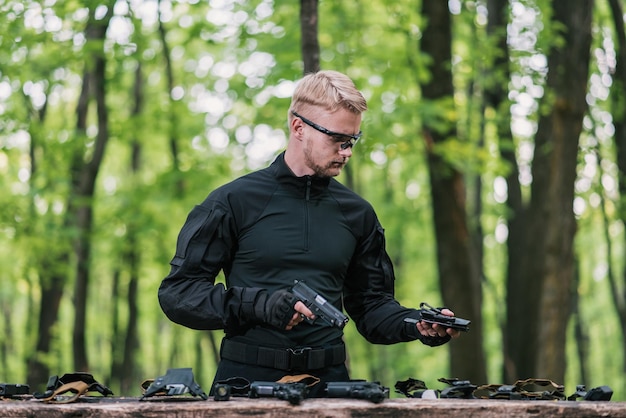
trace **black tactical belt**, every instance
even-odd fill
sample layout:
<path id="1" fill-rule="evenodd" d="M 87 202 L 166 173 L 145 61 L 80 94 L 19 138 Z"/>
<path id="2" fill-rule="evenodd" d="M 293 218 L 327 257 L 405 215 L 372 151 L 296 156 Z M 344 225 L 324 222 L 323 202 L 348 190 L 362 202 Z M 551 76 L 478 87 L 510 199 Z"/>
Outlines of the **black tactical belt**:
<path id="1" fill-rule="evenodd" d="M 345 347 L 343 344 L 324 348 L 317 348 L 305 347 L 281 349 L 259 346 L 241 343 L 226 339 L 223 339 L 221 349 L 221 358 L 246 364 L 266 367 L 289 371 L 310 371 L 344 363 L 346 359 Z"/>

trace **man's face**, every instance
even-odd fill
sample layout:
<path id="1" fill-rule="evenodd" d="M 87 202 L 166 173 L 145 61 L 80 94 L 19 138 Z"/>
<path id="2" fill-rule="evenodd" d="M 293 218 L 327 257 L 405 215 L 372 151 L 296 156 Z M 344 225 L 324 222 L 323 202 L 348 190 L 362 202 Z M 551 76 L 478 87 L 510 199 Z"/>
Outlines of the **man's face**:
<path id="1" fill-rule="evenodd" d="M 308 115 L 295 116 L 303 119 L 305 130 L 303 148 L 305 164 L 319 177 L 333 177 L 339 175 L 353 153 L 351 142 L 355 142 L 355 138 L 360 132 L 361 115 L 353 113 L 344 109 L 331 113 L 324 111 L 318 111 Z M 313 127 L 308 124 L 314 123 L 317 127 Z M 320 132 L 319 128 L 327 132 Z M 341 135 L 333 135 L 339 133 Z"/>

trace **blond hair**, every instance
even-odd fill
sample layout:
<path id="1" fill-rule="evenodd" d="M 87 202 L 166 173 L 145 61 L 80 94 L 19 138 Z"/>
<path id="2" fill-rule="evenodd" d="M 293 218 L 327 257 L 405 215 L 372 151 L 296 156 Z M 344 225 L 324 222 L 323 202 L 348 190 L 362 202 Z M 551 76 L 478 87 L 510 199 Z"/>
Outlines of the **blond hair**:
<path id="1" fill-rule="evenodd" d="M 292 116 L 291 111 L 301 112 L 303 108 L 310 106 L 315 106 L 323 108 L 332 113 L 339 109 L 345 109 L 357 114 L 359 114 L 367 110 L 367 104 L 365 99 L 361 92 L 357 89 L 352 80 L 344 74 L 336 71 L 327 70 L 306 74 L 297 85 L 293 95 L 289 113 L 290 119 Z"/>

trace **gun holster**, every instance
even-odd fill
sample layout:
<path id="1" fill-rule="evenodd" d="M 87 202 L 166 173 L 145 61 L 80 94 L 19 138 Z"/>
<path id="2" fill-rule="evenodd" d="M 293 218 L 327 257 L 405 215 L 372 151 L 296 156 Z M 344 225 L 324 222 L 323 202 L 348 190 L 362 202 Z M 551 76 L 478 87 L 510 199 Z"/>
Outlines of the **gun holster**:
<path id="1" fill-rule="evenodd" d="M 463 380 L 455 378 L 448 379 L 446 378 L 439 378 L 438 381 L 446 383 L 452 386 L 441 391 L 440 396 L 442 398 L 451 398 L 472 399 L 474 398 L 473 393 L 477 386 L 473 384 L 468 380 Z"/>
<path id="2" fill-rule="evenodd" d="M 65 403 L 75 402 L 81 396 L 88 392 L 94 391 L 99 393 L 104 396 L 113 395 L 113 392 L 107 387 L 96 381 L 91 374 L 82 372 L 67 373 L 60 377 L 56 375 L 50 376 L 47 383 L 46 391 L 42 393 L 35 392 L 33 396 L 46 402 Z M 66 399 L 59 396 L 69 392 L 74 394 Z"/>
<path id="3" fill-rule="evenodd" d="M 608 386 L 601 386 L 593 388 L 587 391 L 585 385 L 577 385 L 577 391 L 573 394 L 568 397 L 568 401 L 573 401 L 579 398 L 589 401 L 610 401 L 613 394 L 612 389 Z"/>
<path id="4" fill-rule="evenodd" d="M 410 398 L 421 398 L 424 391 L 428 389 L 424 381 L 417 379 L 409 378 L 404 381 L 397 381 L 395 385 L 395 389 L 397 393 L 400 393 Z"/>
<path id="5" fill-rule="evenodd" d="M 150 383 L 140 400 L 157 395 L 173 396 L 188 393 L 195 397 L 198 396 L 204 400 L 208 400 L 208 395 L 202 389 L 199 384 L 195 382 L 191 368 L 178 368 L 174 369 L 168 369 L 165 375 L 159 377 Z"/>

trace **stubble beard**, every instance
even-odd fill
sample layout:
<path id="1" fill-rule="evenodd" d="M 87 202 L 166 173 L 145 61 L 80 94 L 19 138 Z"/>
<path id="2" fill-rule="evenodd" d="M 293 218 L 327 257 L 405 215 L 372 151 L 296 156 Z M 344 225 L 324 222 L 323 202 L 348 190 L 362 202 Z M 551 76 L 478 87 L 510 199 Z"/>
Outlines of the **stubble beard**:
<path id="1" fill-rule="evenodd" d="M 305 149 L 304 155 L 307 166 L 313 171 L 315 176 L 323 178 L 334 177 L 339 175 L 347 162 L 347 159 L 343 158 L 341 162 L 338 161 L 338 159 L 334 159 L 327 163 L 323 166 L 315 162 L 312 157 L 309 149 Z"/>

